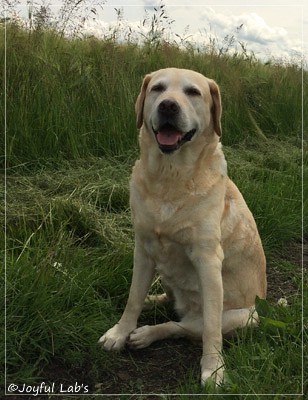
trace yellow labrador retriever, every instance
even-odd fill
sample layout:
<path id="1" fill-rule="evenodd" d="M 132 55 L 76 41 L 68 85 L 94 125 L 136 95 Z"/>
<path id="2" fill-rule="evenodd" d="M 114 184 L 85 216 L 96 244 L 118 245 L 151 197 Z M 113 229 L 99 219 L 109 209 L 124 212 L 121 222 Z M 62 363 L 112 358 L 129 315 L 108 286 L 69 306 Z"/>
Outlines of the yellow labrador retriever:
<path id="1" fill-rule="evenodd" d="M 138 349 L 146 347 L 154 341 L 169 337 L 187 336 L 203 339 L 203 352 L 201 363 L 201 383 L 211 377 L 219 385 L 223 380 L 222 335 L 257 322 L 258 317 L 255 307 L 255 297 L 266 298 L 266 262 L 261 242 L 254 219 L 237 187 L 227 176 L 227 167 L 220 143 L 221 129 L 221 100 L 218 85 L 213 81 L 194 71 L 181 69 L 169 68 L 160 70 L 145 76 L 136 104 L 137 126 L 140 130 L 140 159 L 135 163 L 130 184 L 130 199 L 135 235 L 134 267 L 131 287 L 126 308 L 119 322 L 99 339 L 106 350 L 120 350 L 126 344 Z M 157 271 L 167 292 L 159 296 L 152 296 L 158 303 L 173 299 L 180 319 L 179 323 L 173 321 L 152 326 L 137 327 L 137 321 L 153 279 Z"/>

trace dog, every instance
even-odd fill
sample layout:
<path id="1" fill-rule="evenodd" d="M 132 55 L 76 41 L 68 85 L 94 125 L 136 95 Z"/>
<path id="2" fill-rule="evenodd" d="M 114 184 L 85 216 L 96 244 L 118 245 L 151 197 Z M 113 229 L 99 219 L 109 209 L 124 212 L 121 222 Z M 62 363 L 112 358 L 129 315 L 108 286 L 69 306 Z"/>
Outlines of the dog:
<path id="1" fill-rule="evenodd" d="M 136 102 L 137 128 L 139 129 L 140 159 L 135 162 L 130 183 L 130 203 L 135 234 L 134 263 L 132 281 L 128 299 L 124 312 L 118 323 L 101 337 L 99 341 L 106 350 L 121 350 L 127 343 L 131 348 L 142 349 L 155 341 L 170 337 L 190 337 L 202 340 L 201 376 L 202 385 L 211 378 L 217 386 L 223 383 L 224 363 L 222 355 L 222 337 L 241 327 L 258 324 L 258 316 L 255 306 L 255 298 L 266 298 L 266 261 L 261 241 L 255 221 L 239 190 L 227 175 L 227 166 L 220 141 L 222 109 L 220 91 L 216 82 L 192 70 L 168 68 L 159 70 L 145 76 Z M 160 277 L 165 293 L 151 297 L 157 304 L 172 300 L 180 320 L 149 326 L 137 327 L 137 321 L 156 272 Z"/>

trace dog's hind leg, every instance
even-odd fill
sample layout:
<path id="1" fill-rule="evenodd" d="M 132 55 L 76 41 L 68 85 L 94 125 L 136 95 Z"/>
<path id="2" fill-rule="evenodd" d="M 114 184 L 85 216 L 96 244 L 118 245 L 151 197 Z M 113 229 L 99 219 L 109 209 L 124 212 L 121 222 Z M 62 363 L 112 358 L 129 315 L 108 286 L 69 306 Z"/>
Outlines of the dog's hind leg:
<path id="1" fill-rule="evenodd" d="M 201 339 L 202 335 L 202 318 L 193 319 L 185 318 L 179 322 L 169 321 L 169 322 L 156 325 L 150 325 L 143 326 L 134 330 L 130 335 L 128 341 L 129 346 L 136 349 L 140 349 L 148 346 L 155 341 L 156 341 L 171 337 L 175 338 L 184 337 L 189 337 Z"/>
<path id="2" fill-rule="evenodd" d="M 258 314 L 254 306 L 253 307 L 240 309 L 232 309 L 223 311 L 222 322 L 222 331 L 223 335 L 227 335 L 232 334 L 233 331 L 238 328 L 244 328 L 248 326 L 258 325 L 259 319 Z"/>
<path id="3" fill-rule="evenodd" d="M 182 337 L 188 337 L 196 339 L 202 339 L 203 322 L 202 318 L 193 318 L 190 316 L 186 316 L 179 322 L 169 321 L 169 322 L 156 325 L 146 325 L 136 329 L 131 333 L 128 339 L 128 345 L 133 348 L 138 349 L 144 348 L 156 341 L 171 337 L 175 338 Z M 254 307 L 249 307 L 251 308 L 234 309 L 223 311 L 222 322 L 222 332 L 225 337 L 232 333 L 235 329 L 250 326 L 257 325 L 259 321 L 258 314 Z"/>

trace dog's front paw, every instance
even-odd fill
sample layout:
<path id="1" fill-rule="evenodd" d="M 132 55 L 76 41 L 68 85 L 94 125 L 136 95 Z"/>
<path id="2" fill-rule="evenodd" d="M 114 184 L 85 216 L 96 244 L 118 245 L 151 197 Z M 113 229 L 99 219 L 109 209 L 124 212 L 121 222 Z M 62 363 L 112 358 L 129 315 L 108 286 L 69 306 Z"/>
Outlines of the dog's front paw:
<path id="1" fill-rule="evenodd" d="M 219 355 L 215 356 L 210 356 L 212 357 L 206 356 L 202 357 L 201 364 L 201 385 L 204 386 L 210 379 L 214 381 L 214 383 L 218 386 L 222 385 L 224 380 L 224 365 L 222 357 Z"/>
<path id="2" fill-rule="evenodd" d="M 127 329 L 123 326 L 120 324 L 116 324 L 110 329 L 99 339 L 98 343 L 102 345 L 105 349 L 109 351 L 111 350 L 118 351 L 122 349 L 125 345 L 127 339 L 131 331 L 131 329 Z"/>

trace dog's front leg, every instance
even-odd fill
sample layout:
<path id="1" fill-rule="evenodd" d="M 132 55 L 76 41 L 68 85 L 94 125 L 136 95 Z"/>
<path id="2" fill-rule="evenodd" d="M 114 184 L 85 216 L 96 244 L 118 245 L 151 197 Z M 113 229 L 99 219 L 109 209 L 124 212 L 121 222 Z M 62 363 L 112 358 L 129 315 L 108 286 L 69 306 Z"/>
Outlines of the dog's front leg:
<path id="1" fill-rule="evenodd" d="M 110 329 L 99 339 L 99 343 L 103 345 L 106 350 L 119 350 L 123 348 L 131 332 L 137 328 L 137 321 L 143 307 L 145 299 L 153 279 L 155 272 L 155 265 L 152 259 L 148 256 L 140 242 L 140 240 L 136 237 L 134 256 L 134 264 L 132 280 L 128 300 L 124 311 L 118 323 Z"/>
<path id="2" fill-rule="evenodd" d="M 203 333 L 202 337 L 203 345 L 203 353 L 201 361 L 201 383 L 203 384 L 211 377 L 217 385 L 223 383 L 223 360 L 221 355 L 222 347 L 222 323 L 223 301 L 222 267 L 223 253 L 220 244 L 214 243 L 210 240 L 204 245 L 200 244 L 194 245 L 190 252 L 190 256 L 199 278 L 201 299 L 203 314 Z"/>

